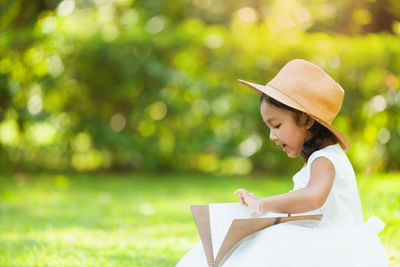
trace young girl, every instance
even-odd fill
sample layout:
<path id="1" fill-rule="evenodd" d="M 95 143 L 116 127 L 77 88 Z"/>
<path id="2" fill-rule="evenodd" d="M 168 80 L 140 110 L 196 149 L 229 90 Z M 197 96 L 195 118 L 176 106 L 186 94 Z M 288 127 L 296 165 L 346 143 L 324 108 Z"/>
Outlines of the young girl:
<path id="1" fill-rule="evenodd" d="M 260 110 L 263 119 L 270 131 L 269 138 L 291 158 L 302 157 L 306 163 L 302 169 L 293 176 L 294 186 L 293 191 L 280 195 L 262 198 L 256 196 L 243 189 L 235 190 L 240 202 L 254 210 L 254 215 L 259 216 L 267 212 L 292 213 L 301 213 L 321 208 L 323 216 L 320 222 L 300 221 L 279 224 L 262 230 L 240 242 L 220 264 L 225 267 L 237 266 L 300 267 L 379 267 L 388 265 L 383 247 L 377 234 L 383 227 L 383 223 L 373 216 L 363 225 L 363 215 L 354 172 L 352 166 L 343 150 L 350 149 L 346 136 L 333 126 L 332 122 L 341 108 L 344 92 L 340 85 L 321 69 L 308 61 L 296 59 L 287 63 L 273 79 L 265 86 L 239 80 L 244 84 L 261 94 L 261 103 Z M 200 242 L 180 260 L 177 266 L 207 266 L 207 260 Z"/>

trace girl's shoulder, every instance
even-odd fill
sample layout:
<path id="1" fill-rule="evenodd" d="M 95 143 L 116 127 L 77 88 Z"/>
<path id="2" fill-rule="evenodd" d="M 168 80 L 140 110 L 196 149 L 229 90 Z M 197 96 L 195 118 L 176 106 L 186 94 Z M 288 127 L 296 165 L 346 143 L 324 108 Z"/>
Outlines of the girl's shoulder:
<path id="1" fill-rule="evenodd" d="M 341 146 L 337 143 L 338 144 L 329 145 L 312 153 L 309 158 L 307 164 L 309 166 L 311 166 L 312 162 L 316 159 L 320 157 L 324 157 L 330 160 L 335 166 L 339 158 L 347 157 L 343 150 Z"/>
<path id="2" fill-rule="evenodd" d="M 308 166 L 308 171 L 312 170 L 311 169 L 312 162 L 316 159 L 320 157 L 324 157 L 328 159 L 333 165 L 336 171 L 337 177 L 341 177 L 346 180 L 349 177 L 355 177 L 355 175 L 353 167 L 345 152 L 344 152 L 342 148 L 338 143 L 334 145 L 330 145 L 315 152 L 311 155 L 307 164 Z"/>
<path id="3" fill-rule="evenodd" d="M 313 152 L 310 156 L 308 160 L 301 170 L 296 173 L 293 177 L 294 186 L 294 190 L 305 187 L 308 183 L 310 178 L 311 172 L 311 166 L 314 160 L 320 157 L 324 157 L 331 161 L 335 169 L 336 173 L 342 173 L 341 169 L 347 169 L 347 167 L 343 165 L 343 161 L 339 159 L 344 152 L 339 144 L 333 144 L 335 145 L 330 145 L 318 150 Z"/>

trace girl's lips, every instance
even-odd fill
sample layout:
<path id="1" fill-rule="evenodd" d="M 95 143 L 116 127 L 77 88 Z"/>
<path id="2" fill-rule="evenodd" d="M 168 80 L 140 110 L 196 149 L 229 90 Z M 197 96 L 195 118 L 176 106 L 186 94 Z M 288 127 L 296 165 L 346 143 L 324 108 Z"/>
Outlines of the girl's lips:
<path id="1" fill-rule="evenodd" d="M 283 145 L 283 151 L 286 152 L 287 152 L 287 146 L 285 145 Z"/>

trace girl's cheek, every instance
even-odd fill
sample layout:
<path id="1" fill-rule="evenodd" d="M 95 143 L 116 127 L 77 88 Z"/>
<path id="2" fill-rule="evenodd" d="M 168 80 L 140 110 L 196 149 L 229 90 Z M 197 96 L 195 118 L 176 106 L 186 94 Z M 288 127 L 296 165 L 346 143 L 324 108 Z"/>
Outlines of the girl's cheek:
<path id="1" fill-rule="evenodd" d="M 278 136 L 280 141 L 282 141 L 286 140 L 286 135 L 283 133 L 279 131 L 277 135 Z"/>

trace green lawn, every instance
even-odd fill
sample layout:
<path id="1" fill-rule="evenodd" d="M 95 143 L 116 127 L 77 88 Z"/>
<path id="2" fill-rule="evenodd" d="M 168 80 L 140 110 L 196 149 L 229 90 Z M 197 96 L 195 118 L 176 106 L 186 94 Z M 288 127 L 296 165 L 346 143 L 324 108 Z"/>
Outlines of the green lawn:
<path id="1" fill-rule="evenodd" d="M 291 189 L 291 179 L 284 177 L 265 177 L 259 176 L 237 177 L 218 177 L 207 175 L 112 175 L 108 174 L 78 175 L 37 175 L 18 174 L 14 176 L 0 177 L 0 266 L 167 266 L 174 266 L 181 256 L 197 242 L 198 238 L 195 226 L 189 208 L 190 204 L 206 204 L 210 202 L 236 202 L 235 189 L 244 187 L 259 195 L 267 195 L 285 192 Z M 386 222 L 386 228 L 379 234 L 393 266 L 400 266 L 400 174 L 390 174 L 365 177 L 359 176 L 359 188 L 363 204 L 365 219 L 373 213 Z"/>

